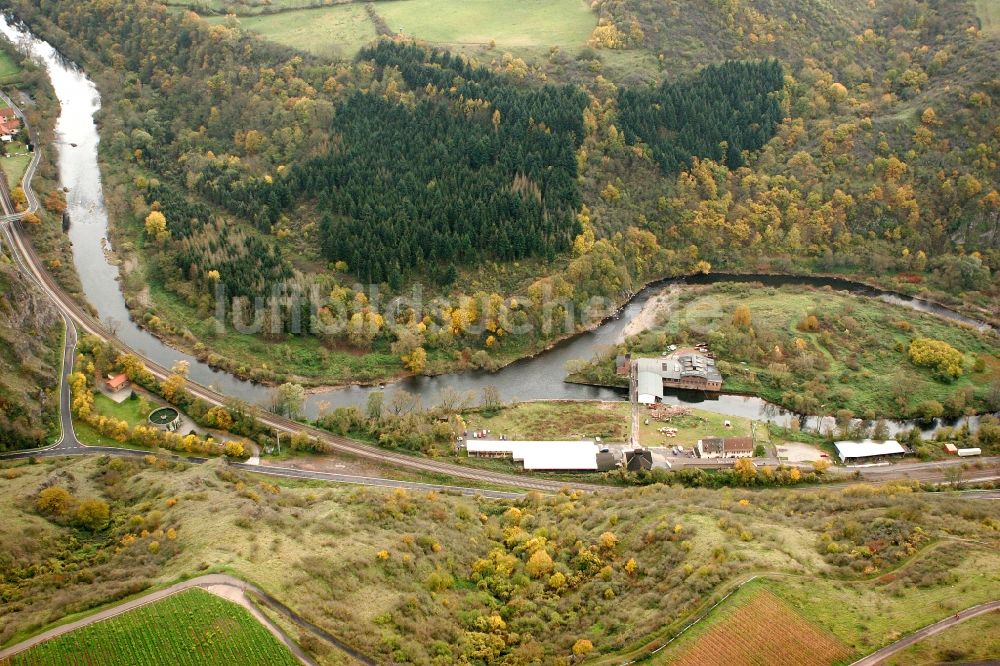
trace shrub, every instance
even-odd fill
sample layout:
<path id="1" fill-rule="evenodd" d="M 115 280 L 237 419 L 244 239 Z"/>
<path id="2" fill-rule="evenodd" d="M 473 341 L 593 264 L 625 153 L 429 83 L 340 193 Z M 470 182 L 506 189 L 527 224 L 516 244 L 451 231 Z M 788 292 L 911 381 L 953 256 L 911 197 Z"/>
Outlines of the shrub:
<path id="1" fill-rule="evenodd" d="M 951 380 L 956 378 L 962 374 L 962 365 L 963 357 L 962 353 L 944 341 L 927 338 L 916 338 L 909 346 L 908 354 L 911 361 L 918 366 L 932 368 L 937 376 L 943 379 Z"/>
<path id="2" fill-rule="evenodd" d="M 39 512 L 52 516 L 60 517 L 66 515 L 70 510 L 74 502 L 74 498 L 66 489 L 59 486 L 54 486 L 45 489 L 40 492 L 36 502 L 36 506 Z"/>
<path id="3" fill-rule="evenodd" d="M 543 549 L 539 549 L 529 559 L 526 566 L 526 570 L 529 575 L 534 578 L 538 578 L 551 572 L 553 567 L 553 562 L 551 556 Z"/>
<path id="4" fill-rule="evenodd" d="M 573 654 L 578 657 L 583 657 L 590 653 L 593 649 L 593 645 L 591 641 L 587 639 L 580 639 L 574 643 L 572 650 Z"/>
<path id="5" fill-rule="evenodd" d="M 800 331 L 809 332 L 815 332 L 820 330 L 820 324 L 818 318 L 814 315 L 810 314 L 804 318 L 798 323 L 797 327 Z"/>
<path id="6" fill-rule="evenodd" d="M 930 421 L 943 415 L 944 409 L 940 402 L 933 400 L 925 400 L 916 405 L 913 411 L 915 417 L 925 421 Z"/>
<path id="7" fill-rule="evenodd" d="M 96 531 L 106 526 L 110 517 L 110 511 L 107 503 L 99 499 L 89 499 L 81 502 L 75 514 L 76 522 L 83 527 L 92 531 Z"/>

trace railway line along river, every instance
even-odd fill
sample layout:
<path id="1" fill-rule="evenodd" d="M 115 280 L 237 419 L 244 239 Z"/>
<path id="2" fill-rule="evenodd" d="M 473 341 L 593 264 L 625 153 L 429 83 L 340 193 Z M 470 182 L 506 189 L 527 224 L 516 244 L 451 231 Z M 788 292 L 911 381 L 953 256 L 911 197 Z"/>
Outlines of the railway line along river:
<path id="1" fill-rule="evenodd" d="M 189 380 L 228 395 L 261 405 L 270 403 L 272 388 L 232 376 L 170 346 L 137 325 L 130 317 L 119 283 L 119 267 L 107 257 L 108 215 L 103 195 L 98 158 L 99 135 L 94 116 L 100 107 L 100 96 L 95 85 L 79 67 L 63 58 L 51 45 L 33 35 L 13 17 L 0 15 L 0 33 L 45 66 L 61 105 L 56 131 L 59 177 L 67 192 L 68 211 L 72 222 L 68 234 L 73 246 L 74 261 L 87 301 L 93 305 L 101 322 L 114 322 L 115 333 L 121 341 L 150 360 L 167 368 L 181 360 L 189 362 Z M 596 351 L 616 342 L 629 320 L 638 314 L 649 297 L 672 283 L 704 283 L 723 280 L 760 281 L 770 285 L 797 284 L 832 287 L 888 301 L 981 327 L 986 325 L 929 302 L 881 291 L 860 283 L 837 278 L 760 275 L 711 275 L 662 281 L 641 291 L 614 317 L 592 331 L 581 333 L 534 357 L 518 361 L 497 372 L 464 372 L 431 377 L 412 377 L 385 387 L 386 396 L 403 389 L 431 403 L 443 389 L 480 393 L 487 384 L 495 386 L 503 400 L 563 399 L 626 399 L 622 391 L 564 383 L 566 362 L 591 358 Z M 786 425 L 797 418 L 805 427 L 816 428 L 826 423 L 817 417 L 802 418 L 756 397 L 724 395 L 700 401 L 698 407 L 719 413 L 765 420 Z M 375 387 L 350 386 L 308 394 L 304 415 L 314 417 L 322 408 L 364 404 Z M 914 425 L 906 421 L 890 423 L 892 431 Z"/>

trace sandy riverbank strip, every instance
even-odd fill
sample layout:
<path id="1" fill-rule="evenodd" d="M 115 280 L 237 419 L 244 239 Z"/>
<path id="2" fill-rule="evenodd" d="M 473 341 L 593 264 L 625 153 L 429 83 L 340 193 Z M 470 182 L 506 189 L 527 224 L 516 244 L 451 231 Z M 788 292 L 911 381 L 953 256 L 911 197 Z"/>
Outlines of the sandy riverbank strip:
<path id="1" fill-rule="evenodd" d="M 655 326 L 672 311 L 677 302 L 678 297 L 681 292 L 681 287 L 677 285 L 671 285 L 656 293 L 647 300 L 640 311 L 623 329 L 619 336 L 617 342 L 622 342 L 627 338 L 643 332 Z"/>

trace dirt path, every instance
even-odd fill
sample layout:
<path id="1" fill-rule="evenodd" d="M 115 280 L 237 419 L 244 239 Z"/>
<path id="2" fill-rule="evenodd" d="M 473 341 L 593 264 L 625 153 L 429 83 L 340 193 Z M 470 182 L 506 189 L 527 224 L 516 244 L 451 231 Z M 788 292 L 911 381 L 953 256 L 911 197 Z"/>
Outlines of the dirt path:
<path id="1" fill-rule="evenodd" d="M 198 587 L 238 604 L 245 608 L 289 649 L 301 663 L 311 666 L 315 666 L 315 662 L 301 650 L 299 646 L 247 599 L 246 592 L 250 591 L 260 596 L 270 605 L 271 598 L 255 586 L 237 578 L 223 574 L 209 574 L 184 581 L 163 589 L 155 591 L 119 605 L 97 612 L 82 619 L 56 627 L 0 651 L 0 661 L 44 642 L 63 635 L 83 627 L 114 617 L 155 602 L 185 590 Z"/>
<path id="2" fill-rule="evenodd" d="M 890 645 L 874 653 L 855 662 L 850 666 L 876 666 L 894 654 L 926 638 L 936 634 L 964 621 L 983 614 L 1000 610 L 1000 601 L 993 601 L 968 608 L 934 624 L 929 625 Z"/>

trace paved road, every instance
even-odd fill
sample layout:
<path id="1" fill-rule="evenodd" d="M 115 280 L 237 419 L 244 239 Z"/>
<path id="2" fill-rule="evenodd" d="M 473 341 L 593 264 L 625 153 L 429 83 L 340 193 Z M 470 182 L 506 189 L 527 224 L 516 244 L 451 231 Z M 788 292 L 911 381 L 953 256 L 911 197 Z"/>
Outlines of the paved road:
<path id="1" fill-rule="evenodd" d="M 1000 610 L 1000 601 L 994 601 L 966 609 L 952 616 L 923 628 L 896 642 L 876 652 L 853 663 L 852 666 L 877 666 L 894 654 L 924 639 L 974 617 L 987 613 Z"/>
<path id="2" fill-rule="evenodd" d="M 995 456 L 968 458 L 951 458 L 947 460 L 919 463 L 897 463 L 886 466 L 862 468 L 857 469 L 862 480 L 875 482 L 893 480 L 948 481 L 949 470 L 961 468 L 960 482 L 995 480 L 1000 478 L 1000 457 Z"/>
<path id="3" fill-rule="evenodd" d="M 258 416 L 259 421 L 270 428 L 286 433 L 303 432 L 323 442 L 329 450 L 420 472 L 439 474 L 495 485 L 552 493 L 570 487 L 591 492 L 607 492 L 614 489 L 602 485 L 544 479 L 533 477 L 479 470 L 465 466 L 387 451 L 376 446 L 339 436 L 269 413 Z M 0 232 L 11 247 L 18 265 L 39 284 L 66 317 L 73 321 L 83 332 L 108 341 L 122 351 L 142 358 L 150 372 L 160 380 L 170 375 L 167 369 L 144 357 L 120 341 L 60 287 L 46 270 L 22 230 L 16 214 L 7 197 L 0 196 L 6 216 L 0 218 Z M 61 417 L 64 424 L 63 451 L 78 453 L 81 446 L 73 434 L 68 401 L 64 399 Z M 213 390 L 189 381 L 188 392 L 212 405 L 225 405 L 225 397 Z M 41 151 L 37 151 L 22 186 L 28 196 L 29 208 L 38 206 L 30 182 Z M 863 472 L 867 480 L 869 475 L 884 478 L 885 471 Z M 372 485 L 373 480 L 357 477 L 356 482 Z M 925 480 L 935 480 L 934 472 L 924 472 Z M 909 465 L 908 474 L 920 466 Z M 945 481 L 943 472 L 937 471 L 938 477 Z M 64 381 L 63 395 L 69 390 Z M 53 455 L 55 451 L 36 455 Z"/>
<path id="4" fill-rule="evenodd" d="M 279 601 L 256 586 L 233 576 L 222 574 L 209 574 L 187 580 L 98 612 L 74 622 L 58 626 L 0 651 L 0 660 L 8 658 L 43 642 L 155 602 L 185 590 L 198 587 L 211 591 L 217 587 L 229 588 L 255 596 L 268 606 L 297 624 L 309 630 L 362 663 L 374 665 L 372 661 L 335 637 L 304 619 Z M 285 644 L 301 662 L 310 666 L 316 666 L 307 654 L 274 623 L 248 603 L 243 605 L 268 629 Z"/>
<path id="5" fill-rule="evenodd" d="M 551 493 L 558 492 L 567 486 L 592 492 L 607 490 L 606 486 L 576 482 L 556 481 L 512 474 L 486 471 L 459 465 L 387 451 L 378 447 L 339 436 L 269 413 L 259 415 L 258 420 L 266 426 L 284 433 L 304 432 L 324 443 L 329 450 L 412 470 L 439 474 L 486 483 Z M 83 332 L 98 337 L 111 343 L 123 352 L 135 354 L 144 360 L 146 366 L 155 377 L 163 379 L 169 375 L 169 370 L 145 358 L 119 341 L 98 322 L 81 306 L 71 299 L 43 268 L 29 241 L 25 239 L 18 222 L 0 222 L 0 231 L 14 250 L 19 264 L 23 265 L 63 312 L 71 318 Z M 190 393 L 212 405 L 225 405 L 225 397 L 217 392 L 189 381 L 187 387 Z"/>

